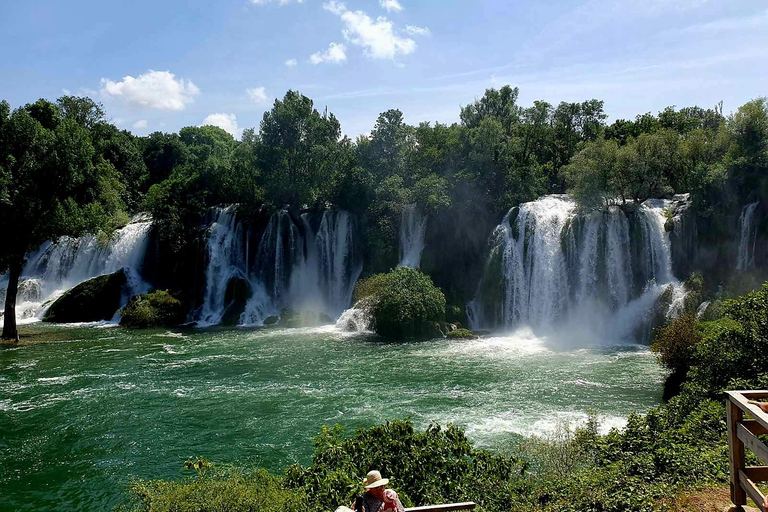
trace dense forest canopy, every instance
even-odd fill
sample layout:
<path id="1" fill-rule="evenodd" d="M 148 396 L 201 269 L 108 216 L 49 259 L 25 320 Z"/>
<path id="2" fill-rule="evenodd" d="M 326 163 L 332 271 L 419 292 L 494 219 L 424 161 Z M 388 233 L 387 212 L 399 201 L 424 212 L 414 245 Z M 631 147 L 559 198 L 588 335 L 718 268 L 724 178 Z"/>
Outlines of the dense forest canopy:
<path id="1" fill-rule="evenodd" d="M 311 209 L 332 205 L 366 216 L 366 242 L 373 257 L 369 272 L 384 271 L 396 257 L 399 216 L 404 206 L 412 203 L 428 215 L 474 211 L 498 219 L 512 206 L 552 193 L 571 193 L 583 208 L 628 207 L 651 197 L 690 192 L 699 215 L 710 219 L 715 237 L 721 215 L 755 195 L 766 196 L 768 161 L 768 99 L 754 99 L 726 117 L 721 104 L 710 109 L 669 107 L 655 115 L 648 113 L 607 124 L 603 101 L 592 99 L 580 103 L 535 101 L 530 107 L 518 104 L 518 88 L 488 89 L 480 99 L 460 109 L 460 123 L 407 125 L 401 111 L 394 109 L 381 113 L 370 133 L 353 140 L 343 135 L 339 120 L 330 112 L 318 110 L 310 98 L 291 90 L 265 113 L 258 129 L 245 129 L 239 141 L 216 126 L 183 127 L 178 134 L 157 132 L 139 138 L 109 122 L 101 105 L 88 98 L 65 96 L 53 102 L 42 99 L 12 110 L 7 102 L 0 103 L 0 228 L 6 241 L 0 249 L 0 272 L 20 272 L 24 254 L 48 239 L 97 231 L 108 234 L 140 210 L 153 214 L 159 239 L 167 250 L 177 251 L 196 236 L 204 214 L 213 206 L 234 203 L 245 218 L 266 208 Z"/>

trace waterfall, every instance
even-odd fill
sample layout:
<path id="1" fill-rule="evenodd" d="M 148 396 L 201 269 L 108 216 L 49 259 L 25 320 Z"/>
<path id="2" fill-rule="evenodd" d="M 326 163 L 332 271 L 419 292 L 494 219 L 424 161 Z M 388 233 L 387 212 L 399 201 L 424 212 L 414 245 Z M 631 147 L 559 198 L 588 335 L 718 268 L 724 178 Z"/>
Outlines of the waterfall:
<path id="1" fill-rule="evenodd" d="M 231 279 L 237 277 L 247 280 L 248 276 L 245 260 L 247 256 L 244 248 L 242 226 L 236 220 L 232 207 L 216 209 L 216 217 L 209 229 L 209 235 L 207 241 L 207 251 L 208 263 L 206 268 L 204 302 L 198 314 L 198 320 L 201 325 L 214 325 L 220 323 L 225 312 L 226 307 L 225 300 L 226 290 Z"/>
<path id="2" fill-rule="evenodd" d="M 362 271 L 362 261 L 354 252 L 353 230 L 348 212 L 340 212 L 326 211 L 323 215 L 319 231 L 316 238 L 316 246 L 318 253 L 318 263 L 319 287 L 323 294 L 326 308 L 326 313 L 333 317 L 338 317 L 350 303 L 354 286 Z"/>
<path id="3" fill-rule="evenodd" d="M 40 319 L 49 305 L 67 290 L 91 278 L 125 269 L 128 280 L 128 286 L 132 293 L 142 293 L 148 290 L 140 275 L 148 240 L 148 236 L 152 221 L 148 216 L 137 216 L 126 226 L 116 232 L 112 239 L 105 243 L 96 236 L 90 235 L 80 238 L 63 237 L 55 242 L 46 242 L 35 251 L 27 255 L 26 262 L 21 275 L 17 307 L 17 317 L 20 322 L 28 322 Z M 7 277 L 0 275 L 0 289 L 6 289 Z M 4 301 L 0 307 L 4 307 Z"/>
<path id="4" fill-rule="evenodd" d="M 230 208 L 217 210 L 207 243 L 206 285 L 203 301 L 197 316 L 200 325 L 220 324 L 227 306 L 225 297 L 232 278 L 241 279 L 248 283 L 249 294 L 239 323 L 246 325 L 261 325 L 267 317 L 279 314 L 283 308 L 311 311 L 337 319 L 349 305 L 354 285 L 362 270 L 362 259 L 355 244 L 354 221 L 346 211 L 326 210 L 319 219 L 316 213 L 306 213 L 295 219 L 288 211 L 280 210 L 271 216 L 266 227 L 254 237 L 251 228 L 241 223 Z M 259 240 L 253 261 L 250 255 L 250 239 Z"/>
<path id="5" fill-rule="evenodd" d="M 490 238 L 490 249 L 478 294 L 468 307 L 470 322 L 474 328 L 489 327 L 515 328 L 524 325 L 541 329 L 551 329 L 559 325 L 594 334 L 600 328 L 611 334 L 630 336 L 647 317 L 650 310 L 664 291 L 670 289 L 668 315 L 677 314 L 684 298 L 684 289 L 673 277 L 669 234 L 663 229 L 670 202 L 666 200 L 648 200 L 628 215 L 617 206 L 603 212 L 580 213 L 575 202 L 566 195 L 550 195 L 510 210 Z"/>
<path id="6" fill-rule="evenodd" d="M 398 266 L 417 268 L 420 266 L 421 257 L 424 247 L 424 242 L 427 217 L 421 214 L 416 206 L 412 204 L 404 208 L 401 216 L 400 237 L 400 262 Z"/>
<path id="7" fill-rule="evenodd" d="M 757 223 L 755 220 L 755 214 L 759 202 L 754 202 L 744 206 L 739 221 L 739 230 L 740 234 L 737 258 L 737 269 L 741 271 L 749 270 L 755 266 L 754 256 L 757 233 Z"/>

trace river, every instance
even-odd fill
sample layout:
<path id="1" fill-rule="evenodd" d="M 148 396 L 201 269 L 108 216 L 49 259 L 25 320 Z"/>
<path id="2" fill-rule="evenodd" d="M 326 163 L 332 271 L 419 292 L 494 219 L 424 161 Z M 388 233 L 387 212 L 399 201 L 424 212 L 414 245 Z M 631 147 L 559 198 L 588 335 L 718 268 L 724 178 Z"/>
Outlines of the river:
<path id="1" fill-rule="evenodd" d="M 600 414 L 603 429 L 622 425 L 627 414 L 646 411 L 660 401 L 664 373 L 646 347 L 637 345 L 572 346 L 562 340 L 536 337 L 529 331 L 474 340 L 391 343 L 369 335 L 344 333 L 331 326 L 311 329 L 221 329 L 130 331 L 113 326 L 51 326 L 39 324 L 31 327 L 36 333 L 67 341 L 0 349 L 0 510 L 109 510 L 125 502 L 127 484 L 138 478 L 179 478 L 185 475 L 182 464 L 188 457 L 203 456 L 214 462 L 262 466 L 277 473 L 293 462 L 309 463 L 313 438 L 323 424 L 342 424 L 347 430 L 410 416 L 420 429 L 432 421 L 462 425 L 476 445 L 505 450 L 523 435 L 551 433 L 559 422 L 584 423 L 588 409 Z"/>

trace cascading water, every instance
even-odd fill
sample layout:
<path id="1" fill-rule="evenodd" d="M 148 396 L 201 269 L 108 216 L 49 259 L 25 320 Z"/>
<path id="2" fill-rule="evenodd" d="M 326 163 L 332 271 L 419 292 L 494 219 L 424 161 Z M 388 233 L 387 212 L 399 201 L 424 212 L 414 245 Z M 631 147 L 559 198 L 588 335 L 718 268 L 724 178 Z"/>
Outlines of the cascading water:
<path id="1" fill-rule="evenodd" d="M 80 238 L 63 237 L 55 243 L 47 242 L 36 251 L 27 255 L 26 264 L 21 275 L 17 306 L 17 320 L 22 323 L 39 320 L 49 305 L 64 292 L 80 283 L 97 276 L 112 273 L 122 268 L 126 270 L 129 290 L 133 294 L 147 292 L 147 287 L 140 276 L 141 269 L 146 251 L 149 231 L 152 223 L 151 219 L 145 216 L 138 216 L 123 228 L 117 231 L 112 239 L 104 245 L 96 236 L 87 236 Z M 0 276 L 0 288 L 5 290 L 7 280 L 6 276 Z M 0 307 L 4 307 L 3 300 Z"/>
<path id="2" fill-rule="evenodd" d="M 227 307 L 225 303 L 227 286 L 232 278 L 248 279 L 248 273 L 246 263 L 246 251 L 244 250 L 242 225 L 237 222 L 232 207 L 217 209 L 215 219 L 210 228 L 207 244 L 207 250 L 208 262 L 206 272 L 206 281 L 204 301 L 198 315 L 198 320 L 201 325 L 214 325 L 220 323 Z"/>
<path id="3" fill-rule="evenodd" d="M 415 205 L 409 205 L 402 211 L 400 231 L 400 262 L 398 266 L 419 268 L 424 245 L 427 218 L 418 209 Z"/>
<path id="4" fill-rule="evenodd" d="M 249 254 L 250 230 L 237 220 L 232 209 L 217 210 L 207 243 L 208 259 L 204 300 L 198 314 L 198 321 L 202 326 L 220 323 L 227 307 L 225 296 L 231 280 L 237 278 L 247 282 L 250 294 L 238 323 L 248 325 L 260 325 L 267 317 L 279 314 L 283 308 L 312 311 L 337 318 L 349 305 L 353 288 L 362 270 L 362 261 L 355 248 L 353 223 L 347 211 L 324 211 L 318 223 L 312 223 L 312 214 L 305 212 L 297 222 L 287 211 L 281 210 L 272 215 L 267 226 L 260 236 L 255 260 L 251 261 Z"/>
<path id="5" fill-rule="evenodd" d="M 755 216 L 759 202 L 754 202 L 744 206 L 739 221 L 739 230 L 740 234 L 737 258 L 737 269 L 741 271 L 748 270 L 755 267 L 754 254 L 758 228 Z"/>
<path id="6" fill-rule="evenodd" d="M 575 202 L 567 196 L 551 195 L 510 210 L 491 237 L 491 248 L 478 294 L 469 307 L 470 324 L 475 328 L 488 327 L 515 328 L 526 325 L 537 329 L 552 330 L 555 326 L 566 324 L 573 330 L 583 329 L 588 335 L 602 329 L 607 333 L 625 338 L 633 335 L 663 292 L 670 289 L 669 314 L 675 314 L 681 306 L 684 295 L 683 287 L 673 278 L 669 235 L 664 228 L 667 200 L 647 200 L 630 216 L 614 206 L 605 212 L 579 213 Z"/>

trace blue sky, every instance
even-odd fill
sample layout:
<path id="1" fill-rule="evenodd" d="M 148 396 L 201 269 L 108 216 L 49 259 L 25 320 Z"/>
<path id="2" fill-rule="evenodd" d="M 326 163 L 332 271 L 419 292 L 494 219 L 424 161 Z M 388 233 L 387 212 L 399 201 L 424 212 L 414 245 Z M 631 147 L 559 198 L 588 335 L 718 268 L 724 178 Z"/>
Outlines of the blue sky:
<path id="1" fill-rule="evenodd" d="M 237 134 L 244 128 L 258 126 L 263 112 L 289 89 L 299 90 L 338 116 L 345 134 L 353 136 L 370 131 L 379 113 L 390 108 L 400 108 L 410 124 L 426 121 L 457 122 L 459 107 L 482 95 L 484 89 L 509 84 L 519 86 L 522 105 L 541 99 L 551 102 L 602 99 L 610 119 L 629 118 L 646 111 L 656 112 L 668 105 L 709 107 L 722 100 L 728 113 L 752 98 L 768 95 L 768 0 L 599 0 L 581 1 L 453 0 L 220 0 L 211 2 L 166 0 L 99 1 L 3 0 L 0 4 L 0 96 L 16 107 L 41 97 L 54 99 L 64 92 L 88 95 L 104 103 L 109 116 L 121 127 L 142 135 L 158 130 L 171 131 L 209 121 Z"/>

